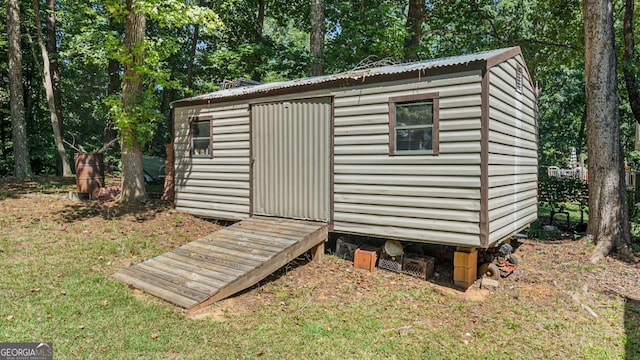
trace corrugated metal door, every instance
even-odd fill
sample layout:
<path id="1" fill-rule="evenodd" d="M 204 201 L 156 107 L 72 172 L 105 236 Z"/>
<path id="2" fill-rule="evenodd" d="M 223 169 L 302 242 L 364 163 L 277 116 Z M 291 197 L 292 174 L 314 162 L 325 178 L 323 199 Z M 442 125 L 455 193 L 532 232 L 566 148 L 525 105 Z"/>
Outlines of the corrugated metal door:
<path id="1" fill-rule="evenodd" d="M 330 213 L 330 174 L 331 98 L 317 98 L 256 105 L 252 106 L 253 206 L 253 214 L 302 219 L 329 221 Z"/>

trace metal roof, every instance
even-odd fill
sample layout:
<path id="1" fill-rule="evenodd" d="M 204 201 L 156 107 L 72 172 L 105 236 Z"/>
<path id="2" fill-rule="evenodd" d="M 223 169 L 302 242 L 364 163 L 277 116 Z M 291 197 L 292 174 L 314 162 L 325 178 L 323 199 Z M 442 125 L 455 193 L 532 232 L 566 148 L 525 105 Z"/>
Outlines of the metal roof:
<path id="1" fill-rule="evenodd" d="M 172 106 L 177 103 L 187 105 L 192 102 L 202 103 L 204 101 L 238 97 L 252 94 L 256 97 L 274 90 L 303 87 L 342 80 L 356 80 L 385 75 L 401 74 L 432 69 L 444 68 L 459 65 L 465 65 L 477 62 L 486 62 L 492 58 L 511 52 L 520 48 L 516 47 L 512 47 L 474 53 L 465 55 L 447 57 L 416 62 L 348 71 L 336 74 L 326 75 L 293 80 L 261 84 L 257 85 L 221 90 L 184 99 L 178 100 L 172 103 Z"/>

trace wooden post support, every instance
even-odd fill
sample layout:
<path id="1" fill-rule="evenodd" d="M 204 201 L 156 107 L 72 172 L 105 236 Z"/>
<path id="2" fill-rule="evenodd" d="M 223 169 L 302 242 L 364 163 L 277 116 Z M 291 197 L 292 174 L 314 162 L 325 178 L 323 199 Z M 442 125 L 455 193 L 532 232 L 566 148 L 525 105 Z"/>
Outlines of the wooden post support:
<path id="1" fill-rule="evenodd" d="M 325 243 L 324 241 L 319 244 L 315 246 L 311 249 L 312 259 L 313 261 L 317 261 L 322 260 L 325 250 Z"/>
<path id="2" fill-rule="evenodd" d="M 475 281 L 477 277 L 477 265 L 478 253 L 476 248 L 462 248 L 458 247 L 454 254 L 454 285 L 466 289 L 470 287 Z"/>

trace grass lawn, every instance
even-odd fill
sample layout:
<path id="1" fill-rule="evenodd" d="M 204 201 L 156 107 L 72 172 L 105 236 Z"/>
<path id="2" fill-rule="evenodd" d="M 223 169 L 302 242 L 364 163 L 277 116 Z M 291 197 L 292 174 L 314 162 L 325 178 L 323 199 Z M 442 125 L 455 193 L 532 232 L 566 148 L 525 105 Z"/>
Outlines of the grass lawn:
<path id="1" fill-rule="evenodd" d="M 580 208 L 578 204 L 570 203 L 566 203 L 564 211 L 569 212 L 569 216 L 571 224 L 578 224 L 580 221 Z M 538 211 L 539 217 L 543 217 L 548 219 L 550 215 L 550 207 L 547 205 L 538 205 Z M 556 215 L 554 218 L 554 224 L 566 224 L 566 215 Z M 584 222 L 586 223 L 588 220 L 588 210 L 584 210 Z"/>
<path id="2" fill-rule="evenodd" d="M 631 359 L 640 353 L 640 292 L 637 288 L 639 267 L 610 259 L 595 267 L 585 262 L 591 246 L 582 241 L 562 243 L 524 241 L 516 254 L 522 260 L 519 272 L 501 281 L 501 288 L 492 294 L 483 289 L 470 289 L 466 293 L 424 281 L 381 271 L 373 273 L 354 271 L 349 263 L 329 255 L 319 263 L 308 263 L 292 269 L 238 296 L 215 304 L 201 318 L 190 317 L 182 310 L 109 278 L 118 269 L 157 255 L 217 229 L 219 225 L 172 211 L 164 203 L 154 202 L 139 207 L 126 207 L 110 202 L 74 202 L 43 193 L 17 196 L 6 184 L 0 183 L 0 254 L 0 342 L 39 341 L 53 342 L 55 359 L 170 359 L 507 359 L 563 358 L 574 359 Z M 599 315 L 596 319 L 583 309 L 585 305 Z"/>

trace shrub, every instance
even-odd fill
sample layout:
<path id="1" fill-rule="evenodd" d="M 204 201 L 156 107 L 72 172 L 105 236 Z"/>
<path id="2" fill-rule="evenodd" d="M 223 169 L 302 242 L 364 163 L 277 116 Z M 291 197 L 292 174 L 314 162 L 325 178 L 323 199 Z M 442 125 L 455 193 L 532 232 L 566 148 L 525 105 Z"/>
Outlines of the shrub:
<path id="1" fill-rule="evenodd" d="M 588 192 L 587 183 L 581 179 L 577 178 L 562 178 L 543 176 L 539 180 L 539 187 L 538 191 L 540 204 L 547 205 L 556 211 L 563 211 L 565 207 L 565 203 L 578 203 L 581 211 L 586 210 L 588 205 Z"/>

